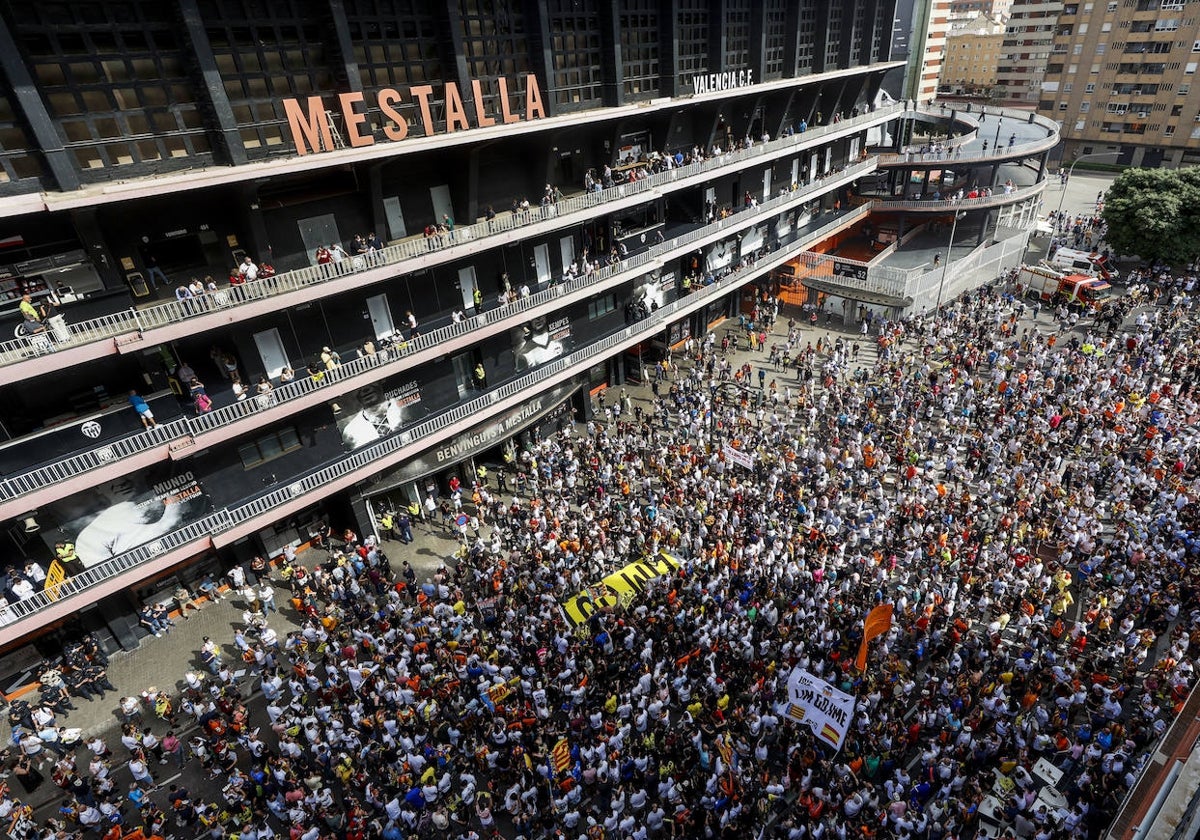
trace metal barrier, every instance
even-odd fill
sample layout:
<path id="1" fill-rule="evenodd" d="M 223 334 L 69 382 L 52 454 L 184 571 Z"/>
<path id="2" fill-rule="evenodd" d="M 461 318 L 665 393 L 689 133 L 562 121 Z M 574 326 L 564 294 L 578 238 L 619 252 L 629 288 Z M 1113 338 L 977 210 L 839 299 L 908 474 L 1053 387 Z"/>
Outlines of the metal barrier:
<path id="1" fill-rule="evenodd" d="M 949 198 L 917 200 L 899 200 L 873 199 L 876 209 L 882 211 L 907 210 L 916 210 L 932 212 L 942 212 L 990 208 L 1023 201 L 1044 191 L 1048 182 L 1044 180 L 1035 184 L 1023 187 L 1016 187 L 1009 193 L 1002 192 L 989 196 L 972 199 L 966 198 L 959 200 Z"/>
<path id="2" fill-rule="evenodd" d="M 964 152 L 959 147 L 962 143 L 952 143 L 945 153 L 915 151 L 920 147 L 911 147 L 899 153 L 879 153 L 880 167 L 885 167 L 908 163 L 952 164 L 963 161 L 981 162 L 988 161 L 999 161 L 1036 154 L 1054 149 L 1059 143 L 1059 127 L 1056 122 L 1035 113 L 1033 123 L 1047 132 L 1045 137 L 1028 140 L 1012 146 L 996 145 L 987 150 L 980 149 Z M 996 119 L 1011 119 L 1014 124 L 1030 125 L 1030 112 L 1001 108 L 993 108 L 987 111 L 987 116 Z M 979 111 L 967 112 L 956 108 L 956 119 L 975 125 L 977 133 L 990 125 L 976 121 Z M 949 111 L 940 113 L 923 106 L 915 112 L 918 116 L 931 117 L 935 119 L 948 117 Z M 914 112 L 906 112 L 906 116 Z"/>
<path id="3" fill-rule="evenodd" d="M 903 298 L 907 292 L 908 272 L 901 269 L 894 269 L 880 266 L 872 267 L 868 263 L 838 257 L 834 255 L 806 252 L 797 257 L 797 261 L 810 270 L 816 270 L 841 263 L 868 270 L 865 279 L 860 280 L 853 277 L 839 275 L 819 279 L 851 289 L 899 298 Z"/>
<path id="4" fill-rule="evenodd" d="M 809 245 L 833 231 L 866 217 L 870 207 L 863 206 L 840 216 L 779 251 L 716 282 L 661 307 L 652 318 L 625 327 L 573 353 L 549 363 L 521 377 L 502 384 L 486 394 L 450 408 L 385 439 L 241 505 L 218 510 L 200 520 L 124 554 L 89 567 L 52 590 L 40 592 L 10 607 L 13 622 L 27 619 L 65 597 L 77 595 L 132 568 L 181 547 L 271 513 L 275 509 L 308 493 L 319 492 L 337 480 L 365 468 L 379 469 L 378 460 L 397 453 L 453 425 L 486 414 L 494 404 L 544 384 L 563 373 L 592 364 L 596 357 L 641 341 L 663 329 L 666 322 L 700 308 L 712 300 L 803 252 Z"/>
<path id="5" fill-rule="evenodd" d="M 363 257 L 345 258 L 339 263 L 310 266 L 226 288 L 198 298 L 170 301 L 69 325 L 70 340 L 56 343 L 43 334 L 0 342 L 0 367 L 61 349 L 174 324 L 188 319 L 277 296 L 375 268 L 396 266 L 406 261 L 436 253 L 444 254 L 447 261 L 467 253 L 469 249 L 456 247 L 544 221 L 565 222 L 564 217 L 684 181 L 693 176 L 706 175 L 728 167 L 798 150 L 828 137 L 855 131 L 903 114 L 903 105 L 893 104 L 859 116 L 680 167 L 596 192 L 565 198 L 549 206 L 456 228 L 443 241 L 432 239 L 409 239 Z"/>
<path id="6" fill-rule="evenodd" d="M 697 243 L 752 226 L 764 218 L 821 195 L 874 169 L 873 158 L 850 166 L 830 176 L 708 225 L 671 239 L 613 265 L 585 274 L 567 283 L 553 286 L 510 304 L 422 334 L 401 345 L 382 350 L 373 355 L 348 361 L 326 372 L 319 383 L 307 375 L 264 394 L 251 397 L 194 417 L 187 417 L 40 468 L 0 481 L 0 500 L 9 500 L 111 463 L 120 458 L 180 439 L 210 432 L 275 406 L 285 404 L 386 365 L 391 373 L 400 370 L 390 365 L 424 351 L 441 352 L 447 341 L 515 316 L 531 317 L 539 308 L 554 304 L 571 293 L 596 290 L 625 281 L 624 275 L 647 271 L 671 257 L 680 256 Z"/>
<path id="7" fill-rule="evenodd" d="M 0 482 L 0 486 L 5 498 L 13 498 L 157 447 L 166 445 L 171 441 L 189 434 L 187 418 L 180 418 L 105 444 L 98 447 L 22 474 L 13 476 Z"/>

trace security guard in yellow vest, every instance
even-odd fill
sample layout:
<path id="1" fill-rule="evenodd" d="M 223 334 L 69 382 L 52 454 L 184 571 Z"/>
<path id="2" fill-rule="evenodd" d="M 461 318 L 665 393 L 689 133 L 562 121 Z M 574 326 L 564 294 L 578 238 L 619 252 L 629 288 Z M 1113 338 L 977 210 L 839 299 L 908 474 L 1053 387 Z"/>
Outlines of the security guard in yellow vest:
<path id="1" fill-rule="evenodd" d="M 55 550 L 56 558 L 68 575 L 76 573 L 79 567 L 79 559 L 76 553 L 74 543 L 70 542 L 58 541 L 55 545 Z"/>

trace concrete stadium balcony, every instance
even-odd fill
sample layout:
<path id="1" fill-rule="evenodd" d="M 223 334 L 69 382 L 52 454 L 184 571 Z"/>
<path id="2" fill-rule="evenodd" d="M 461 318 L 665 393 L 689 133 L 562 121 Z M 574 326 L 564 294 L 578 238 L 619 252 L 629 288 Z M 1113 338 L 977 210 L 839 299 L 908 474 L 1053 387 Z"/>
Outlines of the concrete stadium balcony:
<path id="1" fill-rule="evenodd" d="M 465 432 L 481 422 L 587 370 L 592 365 L 654 336 L 669 322 L 684 317 L 804 253 L 811 245 L 865 220 L 871 208 L 863 206 L 835 215 L 797 237 L 795 241 L 722 279 L 663 306 L 654 316 L 620 329 L 606 337 L 520 377 L 500 385 L 481 396 L 452 407 L 310 473 L 284 481 L 263 495 L 237 506 L 219 509 L 198 521 L 122 555 L 96 563 L 52 590 L 40 592 L 14 605 L 0 605 L 0 643 L 33 632 L 37 628 L 212 548 L 228 545 L 331 494 L 346 489 L 373 474 L 395 466 Z"/>
<path id="2" fill-rule="evenodd" d="M 457 227 L 450 241 L 438 247 L 419 237 L 389 246 L 358 268 L 349 259 L 336 266 L 311 266 L 227 289 L 194 300 L 165 302 L 69 325 L 69 338 L 59 342 L 49 333 L 0 342 L 0 363 L 9 382 L 44 375 L 64 366 L 82 364 L 99 356 L 140 352 L 155 345 L 374 284 L 397 276 L 466 258 L 481 246 L 496 247 L 585 221 L 600 213 L 610 213 L 638 205 L 680 189 L 703 184 L 715 176 L 802 151 L 892 120 L 904 113 L 902 104 L 894 104 L 851 118 L 686 166 L 666 171 L 629 184 L 621 184 L 597 193 L 586 193 L 559 201 L 548 213 L 537 207 L 530 212 Z"/>
<path id="3" fill-rule="evenodd" d="M 254 397 L 193 417 L 186 416 L 67 457 L 0 480 L 0 520 L 13 518 L 40 505 L 167 459 L 178 459 L 234 436 L 273 424 L 300 410 L 310 408 L 373 382 L 471 346 L 486 336 L 500 332 L 636 278 L 696 249 L 750 228 L 875 171 L 875 161 L 869 158 L 795 191 L 786 192 L 753 208 L 671 239 L 609 267 L 544 290 L 501 309 L 494 309 L 415 337 L 403 351 L 352 360 L 331 371 L 319 386 L 306 377 L 272 390 L 267 401 Z"/>

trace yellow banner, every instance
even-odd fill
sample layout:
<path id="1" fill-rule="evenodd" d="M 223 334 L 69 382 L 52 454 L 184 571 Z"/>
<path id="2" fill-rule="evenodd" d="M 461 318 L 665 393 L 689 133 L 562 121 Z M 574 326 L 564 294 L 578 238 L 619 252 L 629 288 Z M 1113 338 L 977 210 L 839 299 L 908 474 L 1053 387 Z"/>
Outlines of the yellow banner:
<path id="1" fill-rule="evenodd" d="M 44 590 L 48 598 L 52 600 L 56 600 L 58 596 L 58 588 L 66 579 L 66 575 L 65 570 L 59 560 L 55 559 L 51 563 L 45 577 L 44 586 Z"/>
<path id="2" fill-rule="evenodd" d="M 598 611 L 619 606 L 628 607 L 643 590 L 649 581 L 678 571 L 681 567 L 680 561 L 661 550 L 656 558 L 646 558 L 628 565 L 607 576 L 603 580 L 564 602 L 562 606 L 565 617 L 572 628 L 579 627 Z"/>

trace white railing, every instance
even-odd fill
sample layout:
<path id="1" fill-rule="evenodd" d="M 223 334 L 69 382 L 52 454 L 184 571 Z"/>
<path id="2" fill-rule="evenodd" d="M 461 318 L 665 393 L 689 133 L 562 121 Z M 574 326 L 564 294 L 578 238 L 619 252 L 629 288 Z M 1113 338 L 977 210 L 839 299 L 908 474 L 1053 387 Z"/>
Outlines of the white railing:
<path id="1" fill-rule="evenodd" d="M 202 315 L 277 296 L 375 268 L 392 266 L 437 252 L 439 262 L 448 262 L 468 254 L 478 240 L 545 221 L 557 226 L 568 222 L 564 217 L 664 187 L 684 186 L 687 179 L 742 165 L 770 156 L 779 156 L 805 148 L 831 136 L 850 133 L 903 114 L 903 106 L 899 103 L 851 118 L 719 156 L 603 190 L 562 199 L 555 204 L 455 228 L 444 242 L 434 239 L 412 239 L 401 242 L 362 258 L 360 263 L 345 258 L 341 263 L 305 267 L 184 301 L 169 301 L 69 325 L 70 337 L 59 343 L 46 334 L 0 342 L 0 367 L 65 348 L 162 327 Z"/>
<path id="2" fill-rule="evenodd" d="M 631 346 L 663 330 L 668 321 L 693 312 L 717 297 L 802 254 L 805 247 L 840 228 L 866 217 L 870 207 L 863 205 L 804 235 L 800 240 L 716 282 L 666 304 L 651 317 L 624 328 L 585 347 L 504 384 L 479 397 L 451 407 L 398 433 L 241 505 L 217 510 L 200 520 L 134 550 L 89 567 L 51 591 L 42 591 L 10 607 L 15 621 L 28 618 L 65 597 L 75 595 L 179 547 L 228 530 L 271 512 L 280 506 L 308 494 L 321 492 L 335 481 L 365 468 L 379 469 L 376 461 L 411 447 L 415 455 L 421 441 L 457 423 L 487 414 L 494 404 L 540 386 L 561 375 L 583 369 L 620 346 Z"/>
<path id="3" fill-rule="evenodd" d="M 1010 193 L 998 192 L 986 197 L 956 199 L 944 197 L 939 199 L 911 200 L 898 200 L 874 199 L 876 209 L 880 211 L 907 210 L 917 210 L 933 212 L 945 212 L 951 210 L 969 210 L 1001 206 L 1022 201 L 1039 194 L 1045 190 L 1047 182 L 1044 180 L 1032 185 L 1016 187 Z"/>
<path id="4" fill-rule="evenodd" d="M 222 509 L 147 544 L 89 567 L 58 585 L 47 589 L 8 607 L 10 614 L 14 620 L 26 618 L 62 599 L 77 594 L 177 548 L 232 527 L 228 511 Z M 9 641 L 1 635 L 0 641 Z"/>
<path id="5" fill-rule="evenodd" d="M 515 316 L 532 317 L 539 308 L 554 304 L 569 294 L 620 284 L 626 277 L 659 265 L 664 260 L 683 255 L 700 241 L 735 232 L 761 222 L 763 218 L 804 202 L 874 170 L 874 159 L 866 159 L 794 191 L 790 191 L 730 217 L 673 238 L 618 263 L 581 276 L 569 282 L 553 286 L 509 305 L 421 334 L 406 343 L 378 351 L 375 356 L 356 358 L 326 372 L 320 384 L 305 375 L 264 395 L 256 395 L 195 417 L 184 417 L 81 454 L 0 481 L 0 500 L 12 499 L 109 464 L 120 458 L 175 440 L 210 432 L 278 405 L 288 403 L 321 390 L 333 397 L 342 393 L 330 386 L 386 366 L 386 374 L 396 373 L 408 365 L 395 364 L 424 351 L 439 354 L 447 341 Z"/>
<path id="6" fill-rule="evenodd" d="M 800 276 L 801 283 L 807 280 L 901 299 L 905 296 L 908 282 L 908 275 L 906 271 L 881 266 L 871 267 L 868 263 L 842 258 L 827 254 L 806 252 L 799 256 L 797 261 L 809 269 L 817 270 L 840 263 L 853 265 L 866 270 L 867 274 L 864 279 L 833 274 Z"/>
<path id="7" fill-rule="evenodd" d="M 1011 147 L 998 143 L 988 149 L 963 150 L 961 142 L 951 142 L 943 152 L 931 151 L 922 153 L 919 146 L 910 146 L 900 153 L 879 153 L 880 163 L 883 167 L 906 163 L 938 163 L 949 164 L 960 161 L 998 161 L 1040 153 L 1055 148 L 1059 141 L 1059 128 L 1057 123 L 1036 113 L 1030 124 L 1030 112 L 1017 110 L 993 108 L 987 111 L 987 117 L 993 120 L 1010 119 L 1012 126 L 1035 125 L 1047 132 L 1044 137 L 1028 138 L 1018 138 Z M 978 138 L 995 123 L 978 122 L 979 111 L 967 112 L 956 108 L 956 117 L 975 125 Z M 926 107 L 918 110 L 920 116 L 937 118 L 940 114 Z M 941 117 L 950 115 L 947 110 Z M 1016 133 L 1010 128 L 1009 135 Z"/>
<path id="8" fill-rule="evenodd" d="M 106 443 L 96 448 L 63 459 L 27 472 L 4 479 L 0 484 L 0 498 L 13 498 L 79 475 L 160 446 L 164 446 L 176 439 L 186 436 L 189 432 L 186 418 L 181 418 Z M 36 443 L 31 448 L 36 449 Z"/>

